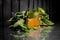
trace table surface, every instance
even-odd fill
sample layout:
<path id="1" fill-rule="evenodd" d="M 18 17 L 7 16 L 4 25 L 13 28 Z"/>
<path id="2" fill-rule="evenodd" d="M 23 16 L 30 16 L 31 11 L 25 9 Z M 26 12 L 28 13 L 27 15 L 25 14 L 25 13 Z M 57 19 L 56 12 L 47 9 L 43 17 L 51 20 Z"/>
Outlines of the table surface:
<path id="1" fill-rule="evenodd" d="M 55 24 L 53 29 L 49 34 L 49 36 L 45 39 L 48 40 L 60 40 L 60 27 L 59 23 L 57 24 Z M 9 38 L 8 33 L 9 33 L 8 28 L 5 27 L 4 30 L 4 40 L 11 40 L 11 38 Z M 1 40 L 2 40 L 2 39 L 1 38 Z"/>

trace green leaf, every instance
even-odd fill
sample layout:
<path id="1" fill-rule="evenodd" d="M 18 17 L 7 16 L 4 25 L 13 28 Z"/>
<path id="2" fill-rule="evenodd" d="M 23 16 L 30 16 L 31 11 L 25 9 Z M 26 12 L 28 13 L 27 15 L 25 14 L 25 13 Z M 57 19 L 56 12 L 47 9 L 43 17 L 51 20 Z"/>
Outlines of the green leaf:
<path id="1" fill-rule="evenodd" d="M 48 25 L 42 21 L 41 22 L 40 26 L 41 25 Z"/>
<path id="2" fill-rule="evenodd" d="M 25 13 L 27 11 L 23 11 L 20 13 Z"/>
<path id="3" fill-rule="evenodd" d="M 49 19 L 49 15 L 47 14 L 41 14 L 41 19 Z"/>
<path id="4" fill-rule="evenodd" d="M 45 10 L 43 8 L 37 7 L 39 8 L 35 9 L 43 13 L 44 14 L 45 14 Z"/>
<path id="5" fill-rule="evenodd" d="M 8 20 L 10 23 L 13 19 L 13 17 Z"/>
<path id="6" fill-rule="evenodd" d="M 52 25 L 55 24 L 51 21 L 47 19 L 43 19 L 42 21 L 48 25 Z"/>
<path id="7" fill-rule="evenodd" d="M 15 23 L 14 23 L 13 27 L 17 27 L 19 24 L 19 26 L 23 26 L 24 25 L 24 21 L 25 20 L 21 19 L 19 20 Z"/>

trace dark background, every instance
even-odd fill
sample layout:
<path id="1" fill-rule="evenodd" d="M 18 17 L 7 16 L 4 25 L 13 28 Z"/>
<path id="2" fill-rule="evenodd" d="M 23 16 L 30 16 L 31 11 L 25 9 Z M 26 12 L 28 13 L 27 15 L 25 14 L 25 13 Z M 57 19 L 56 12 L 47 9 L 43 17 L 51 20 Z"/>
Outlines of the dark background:
<path id="1" fill-rule="evenodd" d="M 8 38 L 9 36 L 8 37 L 9 30 L 8 32 L 8 27 L 10 24 L 6 21 L 13 15 L 10 13 L 14 12 L 26 10 L 29 8 L 30 9 L 38 7 L 40 7 L 44 8 L 48 15 L 49 13 L 50 16 L 50 20 L 54 22 L 55 23 L 54 28 L 50 34 L 50 36 L 46 39 L 49 40 L 60 40 L 59 36 L 60 38 L 60 30 L 59 32 L 60 28 L 59 25 L 60 19 L 59 14 L 57 8 L 58 4 L 57 6 L 57 0 L 29 0 L 31 1 L 25 0 L 0 0 L 0 40 L 4 40 L 2 39 L 7 40 L 12 40 Z M 58 9 L 59 9 L 59 8 L 58 7 Z"/>

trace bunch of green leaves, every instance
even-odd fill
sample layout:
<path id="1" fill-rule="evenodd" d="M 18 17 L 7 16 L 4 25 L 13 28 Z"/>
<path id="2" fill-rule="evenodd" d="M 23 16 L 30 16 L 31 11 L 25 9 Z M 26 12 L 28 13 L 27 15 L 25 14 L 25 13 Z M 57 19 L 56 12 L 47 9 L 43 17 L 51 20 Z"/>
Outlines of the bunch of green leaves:
<path id="1" fill-rule="evenodd" d="M 37 12 L 35 11 L 39 12 L 41 17 L 40 16 L 41 21 L 41 25 L 53 25 L 54 23 L 49 20 L 49 15 L 43 10 L 45 9 L 39 8 L 35 8 L 37 9 L 32 9 L 20 12 L 12 13 L 12 18 L 9 19 L 9 22 L 13 23 L 8 27 L 12 30 L 19 31 L 20 29 L 20 32 L 24 32 L 27 33 L 31 30 L 35 30 L 37 28 L 30 26 L 29 27 L 26 23 L 26 22 L 28 18 L 28 17 L 32 17 L 30 18 L 34 17 L 34 12 Z"/>
<path id="2" fill-rule="evenodd" d="M 13 13 L 12 19 L 11 17 L 8 21 L 11 22 L 11 26 L 10 24 L 9 29 L 13 30 L 18 32 L 18 31 L 22 32 L 27 33 L 30 31 L 37 29 L 36 28 L 32 26 L 28 26 L 26 23 L 26 21 L 28 17 L 26 13 L 26 11 L 22 11 L 24 12 L 19 12 Z"/>

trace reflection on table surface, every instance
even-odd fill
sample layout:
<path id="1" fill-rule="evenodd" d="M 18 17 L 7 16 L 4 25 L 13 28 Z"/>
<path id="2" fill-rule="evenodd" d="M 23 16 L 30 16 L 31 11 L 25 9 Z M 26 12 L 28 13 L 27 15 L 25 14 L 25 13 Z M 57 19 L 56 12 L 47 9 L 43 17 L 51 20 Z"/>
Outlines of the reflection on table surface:
<path id="1" fill-rule="evenodd" d="M 52 31 L 49 33 L 48 38 L 47 36 L 45 40 L 60 40 L 60 25 L 58 24 L 56 24 L 52 27 L 54 27 Z M 8 27 L 5 27 L 4 30 L 4 40 L 11 40 L 11 38 L 7 35 L 9 34 Z"/>

